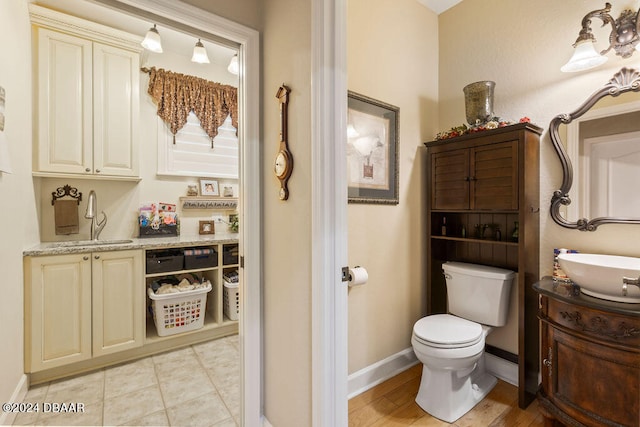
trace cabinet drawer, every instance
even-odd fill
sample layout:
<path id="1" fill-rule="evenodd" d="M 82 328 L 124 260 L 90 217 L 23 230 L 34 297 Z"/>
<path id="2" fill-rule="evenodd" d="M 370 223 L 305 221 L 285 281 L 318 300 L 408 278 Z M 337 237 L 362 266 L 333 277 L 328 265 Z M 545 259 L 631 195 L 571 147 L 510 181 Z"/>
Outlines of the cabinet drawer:
<path id="1" fill-rule="evenodd" d="M 591 338 L 617 344 L 636 348 L 640 347 L 640 318 L 632 318 L 604 312 L 586 307 L 571 305 L 554 299 L 546 298 L 547 302 L 542 304 L 542 312 L 554 323 Z"/>

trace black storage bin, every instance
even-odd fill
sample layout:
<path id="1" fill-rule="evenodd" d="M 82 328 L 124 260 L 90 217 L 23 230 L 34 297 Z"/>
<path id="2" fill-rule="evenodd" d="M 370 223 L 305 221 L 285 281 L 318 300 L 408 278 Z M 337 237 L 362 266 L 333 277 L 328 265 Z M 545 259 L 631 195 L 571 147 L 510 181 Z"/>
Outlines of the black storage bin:
<path id="1" fill-rule="evenodd" d="M 178 271 L 183 269 L 184 261 L 184 257 L 182 249 L 165 249 L 167 250 L 148 251 L 146 257 L 146 273 L 149 274 L 173 271 Z"/>
<path id="2" fill-rule="evenodd" d="M 238 245 L 233 244 L 231 245 L 223 245 L 223 265 L 232 265 L 238 263 L 238 251 L 239 253 Z"/>
<path id="3" fill-rule="evenodd" d="M 193 269 L 215 267 L 218 265 L 218 251 L 214 248 L 207 247 L 205 248 L 190 248 L 184 250 L 184 263 L 185 269 Z"/>
<path id="4" fill-rule="evenodd" d="M 149 226 L 144 227 L 142 226 L 139 227 L 139 237 L 143 238 L 150 237 L 169 237 L 178 235 L 178 227 L 175 225 L 169 225 L 161 224 L 158 228 L 154 228 Z"/>

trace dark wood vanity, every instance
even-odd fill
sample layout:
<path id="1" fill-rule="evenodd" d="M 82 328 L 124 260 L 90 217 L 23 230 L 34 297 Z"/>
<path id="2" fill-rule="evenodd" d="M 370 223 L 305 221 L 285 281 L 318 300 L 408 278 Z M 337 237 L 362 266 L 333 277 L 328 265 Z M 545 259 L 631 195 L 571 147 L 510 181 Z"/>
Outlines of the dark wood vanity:
<path id="1" fill-rule="evenodd" d="M 640 426 L 640 304 L 635 304 L 607 301 L 581 294 L 578 287 L 570 283 L 556 282 L 547 276 L 533 286 L 540 295 L 539 313 L 541 336 L 540 354 L 542 382 L 537 397 L 548 426 L 564 425 L 571 426 Z"/>

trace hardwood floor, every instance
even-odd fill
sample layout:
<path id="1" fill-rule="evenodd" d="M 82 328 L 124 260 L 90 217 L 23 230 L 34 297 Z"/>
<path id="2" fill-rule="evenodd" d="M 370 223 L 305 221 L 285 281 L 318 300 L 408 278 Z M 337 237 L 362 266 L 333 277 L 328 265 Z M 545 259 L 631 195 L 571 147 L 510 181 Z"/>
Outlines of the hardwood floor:
<path id="1" fill-rule="evenodd" d="M 536 400 L 525 410 L 519 409 L 517 402 L 518 398 L 516 387 L 500 380 L 486 398 L 453 424 L 446 423 L 431 416 L 421 409 L 414 401 L 419 387 L 423 364 L 419 364 L 406 371 L 351 399 L 349 403 L 349 427 L 400 426 L 420 426 L 435 427 L 440 426 L 473 427 L 541 427 L 545 425 Z"/>

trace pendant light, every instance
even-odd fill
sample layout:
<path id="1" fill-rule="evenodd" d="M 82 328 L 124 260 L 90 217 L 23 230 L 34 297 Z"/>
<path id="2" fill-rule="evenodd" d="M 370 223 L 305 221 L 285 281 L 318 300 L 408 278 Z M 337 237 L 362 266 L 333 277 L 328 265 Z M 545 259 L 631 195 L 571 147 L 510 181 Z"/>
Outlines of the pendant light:
<path id="1" fill-rule="evenodd" d="M 200 39 L 199 38 L 194 48 L 193 53 L 191 60 L 192 62 L 199 63 L 210 63 L 206 50 Z"/>
<path id="2" fill-rule="evenodd" d="M 141 43 L 144 48 L 150 51 L 157 53 L 163 53 L 160 36 L 155 23 L 153 27 L 148 30 L 144 39 Z"/>
<path id="3" fill-rule="evenodd" d="M 231 59 L 230 64 L 229 62 L 228 70 L 231 74 L 238 75 L 239 73 L 239 67 L 238 56 L 236 53 Z"/>

